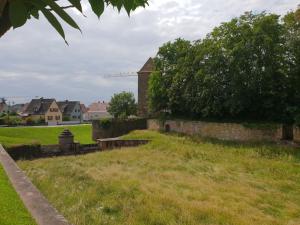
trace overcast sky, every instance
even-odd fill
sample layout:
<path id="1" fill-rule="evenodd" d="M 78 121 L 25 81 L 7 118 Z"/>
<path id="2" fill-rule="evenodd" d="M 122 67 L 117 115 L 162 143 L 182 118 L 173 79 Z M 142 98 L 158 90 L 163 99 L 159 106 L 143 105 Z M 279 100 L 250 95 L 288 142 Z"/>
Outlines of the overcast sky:
<path id="1" fill-rule="evenodd" d="M 28 100 L 34 96 L 53 97 L 59 100 L 69 99 L 82 101 L 87 104 L 97 100 L 103 100 L 108 101 L 114 93 L 125 91 L 131 91 L 137 94 L 137 77 L 115 78 L 108 78 L 104 75 L 138 71 L 150 56 L 155 56 L 159 46 L 168 41 L 181 37 L 191 40 L 202 38 L 216 26 L 247 11 L 259 12 L 264 11 L 282 14 L 297 7 L 298 0 L 173 0 L 150 0 L 150 6 L 145 9 L 140 9 L 133 13 L 130 19 L 123 11 L 121 15 L 109 8 L 99 20 L 93 15 L 88 7 L 84 7 L 87 19 L 70 9 L 71 13 L 82 29 L 82 34 L 76 30 L 64 26 L 69 46 L 65 45 L 64 41 L 44 19 L 29 21 L 24 27 L 14 30 L 10 30 L 0 41 L 0 96 L 28 96 L 24 99 L 20 98 L 14 99 L 8 98 L 8 100 L 18 102 Z"/>

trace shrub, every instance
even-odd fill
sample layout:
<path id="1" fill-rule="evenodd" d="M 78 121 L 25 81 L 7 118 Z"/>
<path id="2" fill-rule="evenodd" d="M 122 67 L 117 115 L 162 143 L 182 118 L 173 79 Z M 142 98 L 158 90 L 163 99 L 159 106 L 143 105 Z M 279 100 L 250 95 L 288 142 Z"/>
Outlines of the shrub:
<path id="1" fill-rule="evenodd" d="M 112 119 L 106 118 L 105 119 L 101 119 L 100 122 L 100 127 L 107 130 L 108 129 L 111 127 L 112 123 Z"/>

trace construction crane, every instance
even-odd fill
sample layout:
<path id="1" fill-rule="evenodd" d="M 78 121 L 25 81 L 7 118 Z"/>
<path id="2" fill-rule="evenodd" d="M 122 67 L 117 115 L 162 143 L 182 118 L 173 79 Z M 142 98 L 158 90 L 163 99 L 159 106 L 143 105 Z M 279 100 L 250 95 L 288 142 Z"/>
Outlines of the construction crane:
<path id="1" fill-rule="evenodd" d="M 138 76 L 137 72 L 121 72 L 123 73 L 114 74 L 110 74 L 104 75 L 101 77 L 108 78 L 117 78 L 130 77 L 134 77 Z"/>

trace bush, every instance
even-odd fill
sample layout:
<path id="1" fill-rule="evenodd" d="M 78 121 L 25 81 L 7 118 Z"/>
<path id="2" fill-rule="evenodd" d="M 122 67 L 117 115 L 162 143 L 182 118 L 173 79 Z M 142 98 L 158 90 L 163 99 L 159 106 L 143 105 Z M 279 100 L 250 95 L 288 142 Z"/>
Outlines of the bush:
<path id="1" fill-rule="evenodd" d="M 35 123 L 31 118 L 27 118 L 26 121 L 26 125 L 30 125 L 29 126 L 36 124 Z"/>
<path id="2" fill-rule="evenodd" d="M 112 123 L 112 119 L 106 118 L 105 119 L 101 119 L 100 122 L 100 127 L 107 130 L 108 129 L 111 127 Z"/>
<path id="3" fill-rule="evenodd" d="M 63 119 L 63 121 L 70 121 L 70 117 L 66 116 L 64 116 Z"/>

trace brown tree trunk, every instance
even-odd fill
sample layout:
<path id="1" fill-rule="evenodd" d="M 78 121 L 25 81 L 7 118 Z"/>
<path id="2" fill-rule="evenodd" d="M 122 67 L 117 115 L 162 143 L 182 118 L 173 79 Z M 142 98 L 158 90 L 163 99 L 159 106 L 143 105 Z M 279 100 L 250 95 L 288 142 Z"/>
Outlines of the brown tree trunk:
<path id="1" fill-rule="evenodd" d="M 0 39 L 12 26 L 10 22 L 9 15 L 9 4 L 7 3 L 4 8 L 4 9 L 2 13 L 2 15 L 0 15 Z"/>

